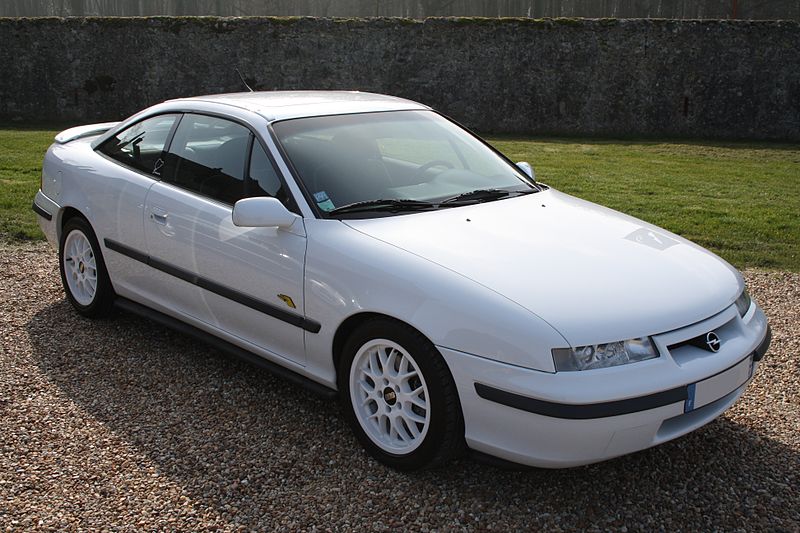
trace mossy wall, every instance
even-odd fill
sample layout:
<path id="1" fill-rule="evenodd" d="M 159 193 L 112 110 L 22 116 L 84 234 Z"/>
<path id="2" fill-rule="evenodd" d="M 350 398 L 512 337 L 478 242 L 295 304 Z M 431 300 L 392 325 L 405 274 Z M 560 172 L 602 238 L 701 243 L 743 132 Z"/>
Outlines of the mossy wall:
<path id="1" fill-rule="evenodd" d="M 120 119 L 144 107 L 173 97 L 243 90 L 234 67 L 238 67 L 255 89 L 353 89 L 398 95 L 426 103 L 473 128 L 489 132 L 608 136 L 726 138 L 800 140 L 800 25 L 796 22 L 456 18 L 419 21 L 404 19 L 223 18 L 156 18 L 88 18 L 0 19 L 0 66 L 0 119 L 89 122 Z"/>

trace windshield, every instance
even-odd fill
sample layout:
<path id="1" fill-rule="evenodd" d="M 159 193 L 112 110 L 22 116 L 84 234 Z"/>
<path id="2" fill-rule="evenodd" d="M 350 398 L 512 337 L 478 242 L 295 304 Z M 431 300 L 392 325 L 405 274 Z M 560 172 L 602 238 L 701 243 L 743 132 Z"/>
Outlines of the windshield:
<path id="1" fill-rule="evenodd" d="M 288 120 L 274 124 L 273 129 L 288 158 L 320 211 L 336 215 L 347 210 L 342 208 L 358 203 L 360 216 L 371 216 L 369 212 L 388 205 L 395 212 L 407 207 L 419 210 L 422 201 L 428 203 L 432 209 L 441 207 L 438 203 L 447 200 L 492 201 L 518 193 L 536 191 L 535 187 L 522 172 L 480 141 L 450 121 L 431 111 L 399 111 L 316 117 Z M 417 202 L 376 202 L 376 200 L 412 200 Z M 484 191 L 502 192 L 502 194 L 471 194 Z"/>

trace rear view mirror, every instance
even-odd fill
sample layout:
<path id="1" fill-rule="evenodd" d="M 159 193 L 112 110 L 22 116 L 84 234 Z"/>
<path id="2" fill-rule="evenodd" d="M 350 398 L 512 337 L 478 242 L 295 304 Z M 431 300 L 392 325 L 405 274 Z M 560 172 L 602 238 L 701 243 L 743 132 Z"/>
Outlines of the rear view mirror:
<path id="1" fill-rule="evenodd" d="M 254 197 L 240 200 L 235 203 L 232 213 L 232 218 L 234 225 L 242 227 L 271 227 L 286 228 L 290 226 L 299 218 L 297 214 L 291 213 L 278 199 L 271 197 Z"/>
<path id="2" fill-rule="evenodd" d="M 517 167 L 521 169 L 523 172 L 535 182 L 536 178 L 535 173 L 531 165 L 527 162 L 523 162 L 516 163 Z"/>

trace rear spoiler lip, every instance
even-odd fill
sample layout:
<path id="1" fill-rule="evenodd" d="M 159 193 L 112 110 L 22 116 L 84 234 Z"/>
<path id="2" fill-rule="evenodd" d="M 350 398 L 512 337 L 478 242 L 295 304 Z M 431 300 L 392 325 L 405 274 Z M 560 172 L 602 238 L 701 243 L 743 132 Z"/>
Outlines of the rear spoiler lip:
<path id="1" fill-rule="evenodd" d="M 119 124 L 119 122 L 109 122 L 105 123 L 101 123 L 79 126 L 62 131 L 55 136 L 55 142 L 59 144 L 65 144 L 74 140 L 89 137 L 96 136 L 106 132 Z"/>

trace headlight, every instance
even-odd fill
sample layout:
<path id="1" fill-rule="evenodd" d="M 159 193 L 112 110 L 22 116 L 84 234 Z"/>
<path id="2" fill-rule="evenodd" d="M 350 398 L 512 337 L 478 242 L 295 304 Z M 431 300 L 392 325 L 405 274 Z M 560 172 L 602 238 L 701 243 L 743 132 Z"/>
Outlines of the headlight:
<path id="1" fill-rule="evenodd" d="M 635 339 L 603 344 L 583 346 L 575 348 L 561 348 L 552 350 L 556 371 L 578 371 L 617 366 L 660 357 L 657 350 L 649 336 Z"/>
<path id="2" fill-rule="evenodd" d="M 751 299 L 746 289 L 742 293 L 737 299 L 735 303 L 741 317 L 745 316 L 751 305 Z"/>

